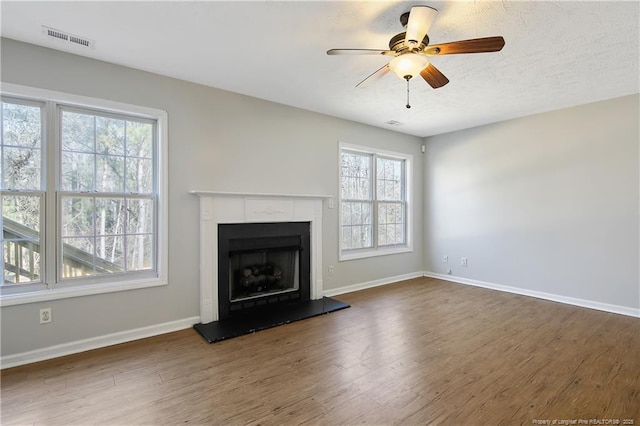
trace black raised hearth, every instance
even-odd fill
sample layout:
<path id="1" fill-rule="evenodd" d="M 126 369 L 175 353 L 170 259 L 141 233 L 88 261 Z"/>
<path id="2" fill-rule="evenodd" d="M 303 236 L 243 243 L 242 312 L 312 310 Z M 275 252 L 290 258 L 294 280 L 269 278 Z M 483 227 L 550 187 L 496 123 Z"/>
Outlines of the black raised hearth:
<path id="1" fill-rule="evenodd" d="M 327 297 L 321 299 L 295 303 L 285 303 L 277 307 L 268 306 L 248 311 L 235 316 L 205 324 L 195 324 L 194 328 L 202 337 L 210 343 L 214 343 L 223 340 L 248 334 L 297 321 L 329 313 L 350 307 L 350 305 Z"/>

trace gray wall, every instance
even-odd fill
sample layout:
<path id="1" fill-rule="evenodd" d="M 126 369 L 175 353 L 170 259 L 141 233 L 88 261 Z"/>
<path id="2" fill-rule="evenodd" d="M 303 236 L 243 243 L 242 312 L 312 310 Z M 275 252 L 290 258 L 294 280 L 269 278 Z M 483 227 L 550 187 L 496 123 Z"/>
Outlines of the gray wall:
<path id="1" fill-rule="evenodd" d="M 169 286 L 7 307 L 1 309 L 2 356 L 191 317 L 199 316 L 198 199 L 187 192 L 194 189 L 226 191 L 338 195 L 338 141 L 397 151 L 414 155 L 415 202 L 413 207 L 415 251 L 411 253 L 345 262 L 337 262 L 337 209 L 324 209 L 324 281 L 326 290 L 422 270 L 423 173 L 420 149 L 422 139 L 207 87 L 2 38 L 1 51 L 1 81 L 167 110 L 169 120 Z M 38 325 L 38 309 L 48 306 L 53 308 L 53 323 Z M 326 268 L 335 265 L 335 273 L 328 276 Z"/>
<path id="2" fill-rule="evenodd" d="M 169 286 L 1 308 L 2 356 L 191 317 L 198 316 L 198 199 L 187 192 L 192 189 L 338 195 L 338 141 L 414 154 L 414 253 L 345 262 L 337 262 L 337 209 L 324 209 L 324 283 L 327 290 L 423 270 L 442 273 L 448 265 L 455 275 L 481 281 L 636 308 L 640 307 L 638 264 L 639 250 L 638 95 L 611 100 L 428 138 L 427 153 L 421 161 L 421 139 L 194 84 L 9 40 L 1 39 L 1 81 L 163 109 L 169 113 Z M 46 325 L 38 325 L 38 309 L 52 306 L 54 321 Z M 468 268 L 458 266 L 462 255 L 469 258 Z M 333 276 L 325 271 L 330 264 L 336 266 Z M 444 254 L 449 255 L 449 265 L 441 263 Z"/>
<path id="3" fill-rule="evenodd" d="M 640 308 L 639 277 L 639 98 L 638 94 L 427 138 L 427 153 L 425 157 L 425 270 L 444 274 L 449 266 L 454 275 L 480 281 L 632 308 Z M 468 257 L 468 268 L 460 267 L 462 256 Z M 443 255 L 449 255 L 449 264 L 443 263 Z"/>

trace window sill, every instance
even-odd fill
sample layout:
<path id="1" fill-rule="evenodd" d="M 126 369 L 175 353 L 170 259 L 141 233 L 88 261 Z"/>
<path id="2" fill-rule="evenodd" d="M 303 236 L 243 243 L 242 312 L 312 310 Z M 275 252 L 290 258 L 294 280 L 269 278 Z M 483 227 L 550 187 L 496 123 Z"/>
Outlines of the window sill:
<path id="1" fill-rule="evenodd" d="M 413 248 L 409 246 L 403 246 L 401 247 L 383 248 L 360 250 L 345 253 L 340 251 L 339 257 L 338 261 L 346 261 L 366 258 L 389 255 L 405 253 L 413 252 Z"/>
<path id="2" fill-rule="evenodd" d="M 16 294 L 7 294 L 0 296 L 0 306 L 2 307 L 62 299 L 116 292 L 137 289 L 167 285 L 167 281 L 157 278 L 148 279 L 115 283 L 109 283 L 86 285 L 82 285 L 71 287 L 35 291 Z"/>

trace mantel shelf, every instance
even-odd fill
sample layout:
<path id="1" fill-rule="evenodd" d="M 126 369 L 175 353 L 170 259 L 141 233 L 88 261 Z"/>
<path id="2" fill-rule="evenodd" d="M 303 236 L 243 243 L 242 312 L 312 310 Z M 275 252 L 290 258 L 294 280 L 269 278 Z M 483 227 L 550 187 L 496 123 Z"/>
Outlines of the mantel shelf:
<path id="1" fill-rule="evenodd" d="M 334 197 L 330 195 L 297 194 L 290 194 L 268 193 L 235 192 L 212 191 L 196 190 L 191 190 L 190 193 L 202 197 L 222 196 L 231 197 L 253 197 L 294 198 L 317 199 L 327 199 Z"/>

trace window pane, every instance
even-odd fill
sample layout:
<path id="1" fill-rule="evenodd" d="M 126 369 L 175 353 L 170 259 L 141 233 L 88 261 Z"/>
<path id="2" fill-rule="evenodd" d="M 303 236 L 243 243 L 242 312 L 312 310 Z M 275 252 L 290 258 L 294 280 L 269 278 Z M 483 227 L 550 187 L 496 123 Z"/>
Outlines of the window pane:
<path id="1" fill-rule="evenodd" d="M 405 230 L 404 225 L 405 224 L 402 223 L 395 225 L 395 232 L 397 236 L 397 244 L 404 244 L 405 242 Z"/>
<path id="2" fill-rule="evenodd" d="M 41 197 L 37 195 L 11 195 L 2 195 L 2 224 L 3 232 L 2 236 L 3 268 L 4 284 L 15 284 L 41 282 L 40 226 Z"/>
<path id="3" fill-rule="evenodd" d="M 61 143 L 63 151 L 73 151 L 89 153 L 95 152 L 95 116 L 67 111 L 63 111 L 61 124 L 62 130 L 62 139 Z"/>
<path id="4" fill-rule="evenodd" d="M 341 179 L 341 193 L 342 199 L 357 200 L 370 200 L 371 196 L 370 192 L 371 186 L 371 155 L 342 152 Z"/>
<path id="5" fill-rule="evenodd" d="M 126 225 L 128 234 L 151 234 L 153 229 L 153 200 L 147 200 L 129 199 L 128 201 Z"/>
<path id="6" fill-rule="evenodd" d="M 342 243 L 343 249 L 355 249 L 372 247 L 372 229 L 371 224 L 372 220 L 371 203 L 359 202 L 342 202 L 342 228 L 343 234 Z"/>
<path id="7" fill-rule="evenodd" d="M 388 245 L 387 234 L 387 225 L 383 224 L 378 226 L 378 245 L 382 246 L 387 245 Z"/>
<path id="8" fill-rule="evenodd" d="M 1 155 L 2 159 L 0 172 L 3 189 L 23 190 L 41 190 L 41 164 L 42 130 L 41 107 L 31 105 L 24 105 L 3 101 L 1 105 L 2 112 Z"/>
<path id="9" fill-rule="evenodd" d="M 14 226 L 20 229 L 20 234 L 17 238 L 23 237 L 34 238 L 39 237 L 40 226 L 41 196 L 23 195 L 2 195 L 2 214 L 5 226 Z"/>
<path id="10" fill-rule="evenodd" d="M 120 235 L 124 234 L 125 220 L 124 213 L 125 209 L 124 200 L 123 198 L 112 199 L 108 198 L 96 198 L 96 212 L 95 210 L 96 235 L 100 236 L 109 235 Z"/>
<path id="11" fill-rule="evenodd" d="M 94 185 L 95 167 L 95 156 L 92 154 L 88 154 L 72 152 L 63 152 L 62 157 L 62 189 L 66 191 L 82 192 L 85 191 L 93 191 L 95 187 Z"/>
<path id="12" fill-rule="evenodd" d="M 127 186 L 126 191 L 131 193 L 150 194 L 153 192 L 153 165 L 151 159 L 127 159 L 127 181 L 126 179 Z"/>
<path id="13" fill-rule="evenodd" d="M 28 283 L 41 282 L 41 256 L 39 252 L 39 241 L 26 239 L 7 239 L 6 237 L 2 243 L 3 253 L 3 277 L 4 275 L 3 284 L 24 284 Z"/>
<path id="14" fill-rule="evenodd" d="M 352 236 L 351 247 L 356 248 L 360 248 L 364 247 L 362 239 L 362 227 L 360 226 L 353 226 L 352 229 Z"/>
<path id="15" fill-rule="evenodd" d="M 128 270 L 146 270 L 154 268 L 153 261 L 153 200 L 141 199 L 88 197 L 63 197 L 63 236 L 83 235 L 87 238 L 64 238 L 64 278 L 87 275 L 98 275 L 125 271 L 125 262 Z M 92 255 L 95 248 L 95 257 Z M 125 261 L 125 251 L 127 256 Z"/>
<path id="16" fill-rule="evenodd" d="M 371 203 L 355 202 L 344 202 L 343 205 L 343 212 L 342 225 L 354 225 L 371 224 Z"/>
<path id="17" fill-rule="evenodd" d="M 62 276 L 65 278 L 94 275 L 94 238 L 82 237 L 84 238 L 62 238 L 63 264 Z"/>
<path id="18" fill-rule="evenodd" d="M 96 272 L 99 274 L 111 273 L 124 271 L 124 249 L 123 245 L 124 241 L 124 237 L 120 236 L 114 237 L 96 237 Z"/>
<path id="19" fill-rule="evenodd" d="M 389 245 L 404 244 L 405 242 L 404 228 L 405 216 L 404 214 L 405 204 L 401 203 L 390 203 L 380 203 L 378 206 L 378 243 L 380 246 Z"/>
<path id="20" fill-rule="evenodd" d="M 152 235 L 138 235 L 127 237 L 127 269 L 130 271 L 154 269 L 153 260 L 154 257 L 153 252 L 153 239 Z"/>
<path id="21" fill-rule="evenodd" d="M 345 249 L 351 249 L 353 248 L 351 244 L 351 227 L 349 226 L 343 226 L 342 229 L 342 248 Z"/>
<path id="22" fill-rule="evenodd" d="M 41 108 L 37 106 L 32 106 L 16 104 L 8 102 L 2 102 L 2 144 L 7 145 L 31 148 L 41 148 L 42 129 L 41 114 Z"/>
<path id="23" fill-rule="evenodd" d="M 376 183 L 377 189 L 376 193 L 378 200 L 386 200 L 399 201 L 403 200 L 404 187 L 403 172 L 404 160 L 398 160 L 379 157 L 376 160 L 377 173 L 376 174 L 377 178 Z"/>
<path id="24" fill-rule="evenodd" d="M 118 273 L 124 271 L 124 237 L 120 236 L 111 236 L 107 237 L 85 238 L 63 238 L 63 278 Z"/>
<path id="25" fill-rule="evenodd" d="M 125 120 L 96 116 L 96 152 L 103 155 L 124 155 Z"/>
<path id="26" fill-rule="evenodd" d="M 64 197 L 62 200 L 62 237 L 79 236 L 94 236 L 94 201 L 93 197 Z"/>
<path id="27" fill-rule="evenodd" d="M 126 124 L 126 155 L 134 157 L 152 158 L 153 148 L 153 125 L 149 123 L 142 123 L 127 121 Z"/>
<path id="28" fill-rule="evenodd" d="M 351 207 L 352 203 L 347 202 L 343 202 L 345 203 L 342 203 L 342 225 L 351 225 Z"/>
<path id="29" fill-rule="evenodd" d="M 98 155 L 96 158 L 97 169 L 96 167 L 96 191 L 101 192 L 124 192 L 124 156 L 108 156 Z"/>
<path id="30" fill-rule="evenodd" d="M 365 248 L 369 248 L 373 246 L 373 238 L 372 229 L 373 229 L 371 225 L 366 225 L 362 226 L 362 247 Z"/>
<path id="31" fill-rule="evenodd" d="M 19 148 L 9 147 L 3 147 L 3 180 L 5 189 L 22 190 L 41 190 L 41 154 L 40 149 Z"/>

